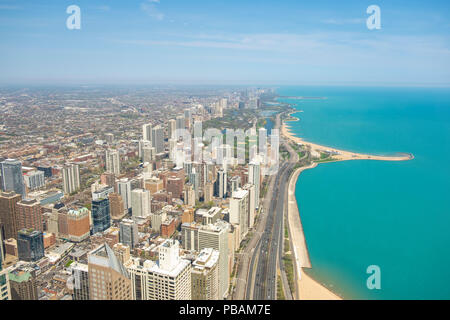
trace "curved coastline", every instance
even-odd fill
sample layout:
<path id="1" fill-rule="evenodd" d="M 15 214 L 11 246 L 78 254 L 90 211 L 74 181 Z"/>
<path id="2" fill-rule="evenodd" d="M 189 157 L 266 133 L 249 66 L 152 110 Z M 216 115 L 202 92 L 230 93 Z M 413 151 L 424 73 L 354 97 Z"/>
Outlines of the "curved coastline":
<path id="1" fill-rule="evenodd" d="M 290 178 L 288 193 L 288 227 L 291 240 L 291 247 L 293 248 L 296 283 L 296 299 L 303 300 L 343 300 L 343 298 L 333 292 L 324 285 L 319 283 L 303 271 L 303 268 L 312 268 L 300 216 L 299 208 L 295 194 L 297 180 L 302 171 L 315 168 L 319 163 L 314 163 L 306 167 L 297 168 Z M 283 121 L 281 133 L 287 139 L 295 143 L 309 146 L 311 150 L 332 152 L 335 159 L 327 162 L 331 162 L 351 160 L 368 160 L 391 161 L 404 161 L 414 159 L 414 154 L 400 153 L 394 156 L 386 156 L 363 154 L 346 151 L 328 147 L 308 142 L 294 135 L 289 129 L 286 122 L 291 121 L 299 121 L 300 119 L 291 116 L 298 111 L 288 114 L 292 118 L 297 120 L 289 119 Z"/>

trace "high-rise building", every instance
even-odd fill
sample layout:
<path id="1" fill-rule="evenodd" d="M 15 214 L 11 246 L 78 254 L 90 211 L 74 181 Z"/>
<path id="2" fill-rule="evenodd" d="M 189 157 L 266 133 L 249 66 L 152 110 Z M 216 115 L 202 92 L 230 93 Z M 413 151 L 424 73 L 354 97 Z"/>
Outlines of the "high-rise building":
<path id="1" fill-rule="evenodd" d="M 125 216 L 127 212 L 124 207 L 124 202 L 121 195 L 117 193 L 109 193 L 108 197 L 110 204 L 110 209 L 111 217 L 112 219 L 117 221 L 121 220 Z"/>
<path id="2" fill-rule="evenodd" d="M 209 248 L 204 248 L 199 254 L 197 258 L 192 264 L 191 277 L 191 296 L 192 300 L 219 300 L 219 251 Z"/>
<path id="3" fill-rule="evenodd" d="M 186 204 L 188 206 L 194 207 L 196 198 L 195 195 L 195 191 L 192 184 L 189 183 L 185 185 L 184 194 L 184 204 Z"/>
<path id="4" fill-rule="evenodd" d="M 113 250 L 116 256 L 120 261 L 122 264 L 126 265 L 128 264 L 131 257 L 130 252 L 130 247 L 124 244 L 120 243 L 116 243 L 113 247 Z"/>
<path id="5" fill-rule="evenodd" d="M 142 261 L 138 258 L 132 259 L 132 263 L 127 268 L 131 276 L 133 296 L 133 300 L 191 300 L 191 265 L 190 261 L 180 258 L 179 253 L 179 243 L 175 240 L 169 239 L 159 246 L 159 259 L 157 262 L 149 260 Z"/>
<path id="6" fill-rule="evenodd" d="M 185 224 L 182 225 L 182 243 L 184 249 L 189 250 L 200 251 L 205 248 L 212 248 L 219 251 L 219 300 L 224 298 L 228 295 L 229 279 L 228 256 L 228 237 L 229 223 L 218 219 L 215 224 L 211 225 Z"/>
<path id="7" fill-rule="evenodd" d="M 114 187 L 115 189 L 115 175 L 114 173 L 110 173 L 106 172 L 102 174 L 101 174 L 100 178 L 101 184 L 106 185 L 110 187 Z"/>
<path id="8" fill-rule="evenodd" d="M 176 177 L 171 177 L 167 179 L 167 192 L 171 192 L 172 193 L 172 197 L 175 198 L 179 199 L 183 193 L 184 185 L 184 180 L 180 178 Z"/>
<path id="9" fill-rule="evenodd" d="M 8 275 L 10 284 L 11 296 L 11 300 L 38 300 L 38 294 L 36 280 L 34 270 L 24 267 L 20 266 L 10 271 Z"/>
<path id="10" fill-rule="evenodd" d="M 104 244 L 93 250 L 89 253 L 88 258 L 89 289 L 90 295 L 90 300 L 132 300 L 131 284 L 127 270 L 116 256 L 114 252 L 106 242 Z"/>
<path id="11" fill-rule="evenodd" d="M 128 211 L 131 207 L 131 182 L 129 179 L 125 178 L 124 179 L 120 179 L 117 184 L 118 192 L 121 195 L 124 202 L 124 208 Z"/>
<path id="12" fill-rule="evenodd" d="M 111 226 L 110 207 L 108 199 L 99 199 L 92 201 L 92 206 L 91 210 L 93 227 L 93 234 L 107 230 Z"/>
<path id="13" fill-rule="evenodd" d="M 152 141 L 152 125 L 150 124 L 145 124 L 142 126 L 143 134 L 143 140 L 148 141 Z"/>
<path id="14" fill-rule="evenodd" d="M 242 241 L 248 231 L 248 226 L 249 204 L 249 193 L 247 190 L 239 189 L 237 191 L 233 192 L 232 196 L 230 200 L 230 205 L 229 222 L 232 224 L 238 224 L 240 227 L 240 241 Z"/>
<path id="15" fill-rule="evenodd" d="M 67 221 L 68 237 L 70 241 L 75 242 L 80 242 L 88 238 L 90 234 L 90 216 L 91 212 L 87 208 L 83 207 L 76 210 L 71 208 L 67 213 Z"/>
<path id="16" fill-rule="evenodd" d="M 19 229 L 18 226 L 18 219 L 16 209 L 16 203 L 21 201 L 22 196 L 13 192 L 0 192 L 0 221 L 3 225 L 5 234 L 5 238 L 8 239 L 12 238 L 17 239 L 17 233 Z"/>
<path id="17" fill-rule="evenodd" d="M 145 162 L 149 162 L 149 163 L 155 160 L 155 159 L 157 152 L 155 147 L 147 146 L 143 148 L 143 152 L 142 161 Z"/>
<path id="18" fill-rule="evenodd" d="M 161 227 L 162 223 L 166 220 L 167 216 L 167 213 L 164 211 L 162 210 L 151 214 L 151 228 L 153 232 L 160 232 Z"/>
<path id="19" fill-rule="evenodd" d="M 105 154 L 106 167 L 106 171 L 110 173 L 114 173 L 116 175 L 120 175 L 120 159 L 119 152 L 116 150 L 107 150 Z"/>
<path id="20" fill-rule="evenodd" d="M 76 164 L 71 164 L 62 168 L 63 188 L 64 193 L 66 194 L 70 194 L 79 190 L 80 188 L 80 181 L 79 166 Z"/>
<path id="21" fill-rule="evenodd" d="M 209 182 L 208 181 L 205 185 L 204 190 L 204 202 L 207 203 L 213 201 L 213 193 L 214 187 L 213 183 Z"/>
<path id="22" fill-rule="evenodd" d="M 223 198 L 225 198 L 227 193 L 227 173 L 225 170 L 221 169 L 217 171 L 217 178 L 215 184 L 215 193 L 216 197 Z"/>
<path id="23" fill-rule="evenodd" d="M 29 190 L 35 190 L 41 188 L 45 185 L 45 175 L 43 171 L 39 171 L 38 170 L 34 171 L 31 171 L 24 175 L 24 178 L 25 184 Z"/>
<path id="24" fill-rule="evenodd" d="M 148 190 L 140 189 L 134 189 L 131 193 L 132 212 L 132 216 L 134 217 L 138 217 L 145 218 L 149 216 L 151 212 L 150 203 L 150 194 Z"/>
<path id="25" fill-rule="evenodd" d="M 233 176 L 230 180 L 230 192 L 232 193 L 241 187 L 241 177 L 239 176 Z"/>
<path id="26" fill-rule="evenodd" d="M 38 230 L 44 232 L 43 222 L 43 218 L 41 210 L 42 210 L 40 204 L 37 200 L 33 199 L 23 199 L 16 203 L 16 211 L 18 222 L 18 229 L 31 229 Z"/>
<path id="27" fill-rule="evenodd" d="M 89 287 L 89 280 L 88 265 L 77 262 L 73 262 L 70 266 L 71 270 L 73 284 L 73 288 L 72 299 L 75 300 L 90 300 Z"/>
<path id="28" fill-rule="evenodd" d="M 112 143 L 113 145 L 114 139 L 114 134 L 110 133 L 106 133 L 105 135 L 105 139 L 107 143 L 111 145 Z"/>
<path id="29" fill-rule="evenodd" d="M 179 129 L 185 129 L 185 120 L 184 116 L 181 115 L 176 117 L 176 127 L 177 131 Z M 178 139 L 178 137 L 174 137 L 177 139 Z"/>
<path id="30" fill-rule="evenodd" d="M 159 125 L 152 129 L 152 147 L 154 147 L 157 154 L 164 152 L 164 129 Z"/>
<path id="31" fill-rule="evenodd" d="M 176 133 L 176 120 L 174 119 L 170 119 L 168 123 L 168 135 L 169 139 L 175 139 Z"/>
<path id="32" fill-rule="evenodd" d="M 22 165 L 20 161 L 13 159 L 6 159 L 0 163 L 0 186 L 3 191 L 12 191 L 25 197 L 26 191 L 23 177 L 22 172 Z"/>
<path id="33" fill-rule="evenodd" d="M 254 185 L 255 187 L 255 208 L 259 208 L 260 185 L 261 174 L 260 171 L 260 166 L 259 162 L 255 161 L 253 161 L 249 163 L 248 170 L 248 175 L 249 177 L 248 182 Z"/>
<path id="34" fill-rule="evenodd" d="M 121 244 L 127 245 L 130 249 L 134 249 L 137 244 L 139 240 L 138 231 L 138 227 L 136 223 L 132 220 L 128 219 L 125 219 L 120 222 L 119 240 Z"/>
<path id="35" fill-rule="evenodd" d="M 3 271 L 0 265 L 0 301 L 7 300 L 12 300 L 10 286 L 9 273 L 8 269 L 3 269 Z"/>
<path id="36" fill-rule="evenodd" d="M 17 243 L 18 249 L 19 260 L 29 262 L 33 261 L 37 261 L 44 257 L 44 251 L 43 234 L 41 231 L 30 229 L 23 229 L 19 230 Z"/>
<path id="37" fill-rule="evenodd" d="M 243 186 L 243 189 L 248 191 L 249 195 L 249 206 L 248 223 L 248 227 L 251 228 L 254 226 L 255 214 L 256 213 L 255 206 L 255 186 L 252 184 L 247 184 Z"/>

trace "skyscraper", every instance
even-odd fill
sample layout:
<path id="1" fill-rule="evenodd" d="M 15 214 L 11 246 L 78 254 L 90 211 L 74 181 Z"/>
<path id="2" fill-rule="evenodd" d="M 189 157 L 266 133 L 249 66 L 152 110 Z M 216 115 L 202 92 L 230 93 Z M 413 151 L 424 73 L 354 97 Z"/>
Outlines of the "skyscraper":
<path id="1" fill-rule="evenodd" d="M 118 192 L 121 196 L 124 202 L 124 208 L 128 210 L 129 209 L 131 208 L 131 182 L 129 179 L 125 178 L 124 179 L 120 179 L 117 184 Z"/>
<path id="2" fill-rule="evenodd" d="M 19 260 L 30 262 L 33 261 L 37 261 L 44 257 L 44 253 L 43 234 L 41 231 L 30 229 L 23 229 L 19 230 L 17 243 L 18 249 Z"/>
<path id="3" fill-rule="evenodd" d="M 131 285 L 128 273 L 124 266 L 114 253 L 107 243 L 105 243 L 90 252 L 88 256 L 89 291 L 90 291 L 90 300 L 131 300 L 132 298 Z"/>
<path id="4" fill-rule="evenodd" d="M 172 139 L 174 139 L 176 135 L 176 120 L 174 119 L 170 119 L 168 123 L 168 136 L 169 140 Z"/>
<path id="5" fill-rule="evenodd" d="M 217 178 L 215 184 L 215 195 L 220 198 L 225 198 L 227 193 L 227 173 L 225 170 L 221 169 L 217 171 Z"/>
<path id="6" fill-rule="evenodd" d="M 90 233 L 90 213 L 88 209 L 84 207 L 77 210 L 71 209 L 67 212 L 67 227 L 69 240 L 73 242 L 80 242 L 84 240 L 89 237 Z"/>
<path id="7" fill-rule="evenodd" d="M 93 234 L 107 230 L 111 225 L 110 208 L 109 204 L 109 200 L 105 198 L 105 199 L 92 200 L 92 210 L 91 212 L 92 216 L 93 230 Z"/>
<path id="8" fill-rule="evenodd" d="M 73 287 L 72 300 L 89 300 L 89 280 L 88 265 L 76 262 L 73 262 L 70 266 L 72 275 Z"/>
<path id="9" fill-rule="evenodd" d="M 132 212 L 132 216 L 135 217 L 140 217 L 145 218 L 149 216 L 151 212 L 150 203 L 150 194 L 148 190 L 140 189 L 135 189 L 131 192 Z"/>
<path id="10" fill-rule="evenodd" d="M 130 249 L 134 249 L 139 240 L 138 233 L 138 228 L 136 223 L 132 220 L 128 219 L 125 219 L 120 222 L 119 240 L 120 242 L 121 243 L 130 247 Z"/>
<path id="11" fill-rule="evenodd" d="M 219 251 L 209 248 L 204 248 L 199 254 L 197 258 L 193 263 L 191 273 L 191 292 L 192 300 L 219 300 Z"/>
<path id="12" fill-rule="evenodd" d="M 150 124 L 145 124 L 142 126 L 143 134 L 143 140 L 148 141 L 152 141 L 152 125 Z"/>
<path id="13" fill-rule="evenodd" d="M 22 173 L 22 165 L 20 161 L 13 159 L 6 159 L 0 163 L 0 184 L 3 191 L 12 191 L 25 197 L 26 193 L 24 181 Z"/>
<path id="14" fill-rule="evenodd" d="M 260 185 L 260 166 L 259 162 L 255 161 L 253 161 L 249 163 L 248 170 L 248 175 L 249 177 L 248 182 L 254 185 L 255 187 L 255 208 L 258 208 L 259 206 Z"/>
<path id="15" fill-rule="evenodd" d="M 106 166 L 106 171 L 110 173 L 114 173 L 116 175 L 120 175 L 120 161 L 119 152 L 116 150 L 107 150 L 105 154 Z"/>
<path id="16" fill-rule="evenodd" d="M 159 125 L 152 129 L 152 147 L 154 147 L 156 151 L 157 154 L 164 152 L 164 129 Z"/>
<path id="17" fill-rule="evenodd" d="M 10 284 L 9 276 L 9 272 L 8 268 L 3 270 L 0 265 L 0 301 L 6 300 L 10 300 L 12 299 L 11 295 Z"/>
<path id="18" fill-rule="evenodd" d="M 63 167 L 62 171 L 63 183 L 63 190 L 65 194 L 70 194 L 80 189 L 80 181 L 79 166 L 76 164 L 70 164 L 67 166 Z"/>
<path id="19" fill-rule="evenodd" d="M 0 222 L 2 222 L 4 227 L 5 237 L 7 239 L 12 238 L 17 239 L 17 233 L 19 229 L 18 226 L 18 219 L 16 209 L 16 203 L 21 200 L 22 196 L 13 192 L 0 192 Z"/>
<path id="20" fill-rule="evenodd" d="M 43 232 L 44 230 L 43 224 L 43 220 L 40 203 L 34 199 L 23 199 L 16 203 L 16 211 L 18 222 L 18 229 L 31 229 L 38 230 Z"/>
<path id="21" fill-rule="evenodd" d="M 131 276 L 133 296 L 135 300 L 191 300 L 191 265 L 190 261 L 180 258 L 179 253 L 179 244 L 177 240 L 169 239 L 159 246 L 159 259 L 157 262 L 149 260 L 142 261 L 138 258 L 132 259 L 132 263 L 127 268 Z"/>
<path id="22" fill-rule="evenodd" d="M 24 177 L 25 183 L 29 190 L 33 190 L 38 189 L 44 186 L 45 184 L 45 175 L 43 171 L 40 171 L 36 170 L 38 171 L 34 171 L 27 173 Z"/>
<path id="23" fill-rule="evenodd" d="M 121 195 L 117 193 L 110 193 L 108 196 L 110 204 L 110 208 L 111 218 L 114 220 L 120 220 L 125 216 L 127 212 L 125 211 L 124 202 Z"/>
<path id="24" fill-rule="evenodd" d="M 228 295 L 229 279 L 228 256 L 228 237 L 229 223 L 219 220 L 214 224 L 207 225 L 189 224 L 182 224 L 182 239 L 183 249 L 190 250 L 200 251 L 205 248 L 212 248 L 219 251 L 219 300 L 224 298 Z"/>
<path id="25" fill-rule="evenodd" d="M 240 228 L 240 242 L 244 238 L 248 231 L 248 226 L 249 204 L 249 192 L 246 190 L 238 189 L 237 191 L 233 192 L 232 196 L 230 200 L 230 211 L 229 222 L 232 224 L 239 224 Z"/>

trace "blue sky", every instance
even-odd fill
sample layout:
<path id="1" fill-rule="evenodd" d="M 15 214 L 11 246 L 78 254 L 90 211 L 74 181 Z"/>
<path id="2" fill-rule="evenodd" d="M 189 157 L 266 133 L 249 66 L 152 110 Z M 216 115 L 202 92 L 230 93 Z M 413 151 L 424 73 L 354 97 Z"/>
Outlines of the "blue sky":
<path id="1" fill-rule="evenodd" d="M 450 85 L 450 1 L 381 1 L 377 0 L 333 1 L 318 0 L 312 1 L 278 1 L 152 0 L 58 0 L 48 1 L 26 0 L 0 0 L 0 84 L 142 84 L 165 83 L 197 84 L 345 84 L 390 85 Z M 66 25 L 66 7 L 74 4 L 81 8 L 81 30 L 67 30 Z M 367 6 L 377 4 L 381 10 L 381 30 L 369 30 L 366 26 Z"/>

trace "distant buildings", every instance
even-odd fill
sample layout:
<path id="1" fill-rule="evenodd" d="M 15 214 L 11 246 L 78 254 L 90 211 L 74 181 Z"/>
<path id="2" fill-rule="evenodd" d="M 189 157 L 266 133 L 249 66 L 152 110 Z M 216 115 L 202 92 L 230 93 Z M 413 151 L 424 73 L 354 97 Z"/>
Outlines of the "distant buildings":
<path id="1" fill-rule="evenodd" d="M 132 212 L 132 216 L 135 217 L 145 218 L 149 216 L 150 214 L 150 194 L 148 190 L 140 189 L 134 189 L 131 193 Z"/>
<path id="2" fill-rule="evenodd" d="M 146 141 L 152 141 L 152 125 L 150 124 L 145 124 L 142 126 L 143 134 L 143 140 Z"/>
<path id="3" fill-rule="evenodd" d="M 110 208 L 111 218 L 114 220 L 118 221 L 120 220 L 126 215 L 127 211 L 124 206 L 124 202 L 121 195 L 117 193 L 109 193 L 108 197 L 110 204 Z"/>
<path id="4" fill-rule="evenodd" d="M 117 184 L 117 190 L 118 192 L 121 196 L 124 202 L 124 208 L 127 210 L 131 208 L 132 201 L 131 200 L 131 182 L 129 179 L 125 178 L 124 179 L 120 179 Z"/>
<path id="5" fill-rule="evenodd" d="M 12 191 L 25 197 L 26 193 L 24 181 L 22 173 L 22 165 L 20 161 L 13 159 L 6 159 L 0 163 L 0 186 L 3 191 Z"/>
<path id="6" fill-rule="evenodd" d="M 217 171 L 217 178 L 215 184 L 215 196 L 219 198 L 225 198 L 227 193 L 227 173 L 225 170 L 221 169 Z"/>
<path id="7" fill-rule="evenodd" d="M 107 230 L 111 226 L 110 207 L 108 199 L 101 199 L 92 201 L 92 206 L 91 210 L 93 227 L 93 234 Z"/>
<path id="8" fill-rule="evenodd" d="M 164 129 L 160 126 L 158 125 L 152 129 L 152 147 L 154 147 L 156 151 L 157 154 L 164 152 Z"/>
<path id="9" fill-rule="evenodd" d="M 45 185 L 45 175 L 43 171 L 41 171 L 35 170 L 37 171 L 32 171 L 24 175 L 25 184 L 29 190 L 35 190 L 41 188 Z"/>
<path id="10" fill-rule="evenodd" d="M 131 249 L 135 249 L 134 248 L 137 244 L 139 240 L 138 231 L 138 227 L 136 223 L 132 220 L 128 219 L 123 219 L 120 223 L 119 242 L 127 246 Z"/>
<path id="11" fill-rule="evenodd" d="M 41 231 L 29 229 L 23 229 L 19 230 L 17 243 L 18 249 L 19 260 L 26 261 L 26 262 L 37 261 L 44 257 L 44 251 L 43 234 Z"/>
<path id="12" fill-rule="evenodd" d="M 261 172 L 260 171 L 260 165 L 257 161 L 253 161 L 249 163 L 248 170 L 248 175 L 249 177 L 248 182 L 254 185 L 255 187 L 255 208 L 259 207 L 260 187 Z"/>
<path id="13" fill-rule="evenodd" d="M 66 194 L 70 194 L 79 190 L 80 188 L 80 179 L 79 166 L 76 164 L 71 164 L 62 168 L 63 186 L 63 192 Z"/>
<path id="14" fill-rule="evenodd" d="M 114 173 L 116 175 L 120 175 L 120 161 L 119 152 L 116 150 L 107 150 L 105 155 L 106 167 L 106 172 L 110 173 Z"/>
<path id="15" fill-rule="evenodd" d="M 131 300 L 132 296 L 130 279 L 126 269 L 114 253 L 114 251 L 105 243 L 89 253 L 88 258 L 89 290 L 91 300 Z"/>

